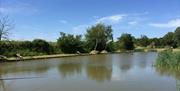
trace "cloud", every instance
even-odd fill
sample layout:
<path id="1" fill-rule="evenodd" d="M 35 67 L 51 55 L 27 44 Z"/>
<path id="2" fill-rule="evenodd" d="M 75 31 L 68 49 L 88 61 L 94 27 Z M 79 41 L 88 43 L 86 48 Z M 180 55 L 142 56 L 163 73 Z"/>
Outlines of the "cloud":
<path id="1" fill-rule="evenodd" d="M 137 25 L 139 23 L 136 21 L 131 21 L 127 23 L 130 25 Z"/>
<path id="2" fill-rule="evenodd" d="M 0 9 L 0 13 L 5 14 L 33 14 L 38 12 L 38 9 L 37 9 L 32 5 L 28 3 L 19 2 L 15 2 L 12 4 L 6 4 L 5 2 L 4 6 L 1 6 Z"/>
<path id="3" fill-rule="evenodd" d="M 110 23 L 115 24 L 120 22 L 126 15 L 124 14 L 116 14 L 118 15 L 113 15 L 104 17 L 97 19 L 96 23 L 101 23 L 99 22 L 106 23 Z"/>
<path id="4" fill-rule="evenodd" d="M 154 27 L 161 28 L 175 28 L 179 26 L 180 26 L 180 19 L 173 19 L 175 20 L 171 20 L 165 23 L 150 23 L 149 25 Z"/>
<path id="5" fill-rule="evenodd" d="M 140 23 L 145 21 L 144 17 L 141 17 L 147 14 L 149 13 L 147 12 L 142 12 L 144 13 L 140 13 L 126 14 L 116 14 L 108 16 L 102 17 L 97 16 L 93 16 L 93 20 L 87 23 L 86 23 L 79 25 L 76 26 L 72 28 L 72 33 L 77 34 L 83 34 L 85 33 L 87 28 L 90 26 L 94 25 L 98 23 L 102 23 L 110 25 L 112 25 L 115 29 L 114 31 L 118 30 L 117 27 L 119 28 L 119 27 L 123 28 L 122 27 L 128 28 L 128 29 L 132 27 L 132 26 L 131 27 L 127 27 L 127 25 L 131 25 L 133 25 L 133 29 L 135 27 L 139 27 Z M 121 23 L 123 24 L 120 24 Z M 137 25 L 139 26 L 136 26 Z"/>
<path id="6" fill-rule="evenodd" d="M 83 24 L 85 25 L 79 25 L 72 28 L 73 33 L 72 31 L 73 34 L 79 34 L 77 35 L 81 34 L 80 35 L 85 33 L 87 28 L 88 28 L 89 25 Z"/>
<path id="7" fill-rule="evenodd" d="M 63 24 L 67 24 L 68 22 L 65 20 L 60 20 L 59 22 Z"/>

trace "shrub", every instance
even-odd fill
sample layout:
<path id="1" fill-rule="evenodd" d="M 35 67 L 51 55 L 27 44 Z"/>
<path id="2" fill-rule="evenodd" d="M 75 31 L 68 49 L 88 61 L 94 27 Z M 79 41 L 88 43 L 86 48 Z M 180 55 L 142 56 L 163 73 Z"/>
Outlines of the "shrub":
<path id="1" fill-rule="evenodd" d="M 158 55 L 158 57 L 156 61 L 156 66 L 161 67 L 163 66 L 173 68 L 179 68 L 180 66 L 180 52 L 173 52 L 173 51 L 169 49 L 170 50 L 166 50 L 162 52 Z"/>

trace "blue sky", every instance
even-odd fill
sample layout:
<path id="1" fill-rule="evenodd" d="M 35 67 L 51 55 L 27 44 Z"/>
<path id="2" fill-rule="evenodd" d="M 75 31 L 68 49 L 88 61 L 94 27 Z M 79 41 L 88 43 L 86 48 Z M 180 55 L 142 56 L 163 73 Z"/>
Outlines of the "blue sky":
<path id="1" fill-rule="evenodd" d="M 149 37 L 161 37 L 168 32 L 174 31 L 177 26 L 180 26 L 180 0 L 0 0 L 0 13 L 2 14 L 9 15 L 10 19 L 14 20 L 15 28 L 10 31 L 10 39 L 21 40 L 33 40 L 34 38 L 38 38 L 45 39 L 49 41 L 56 41 L 59 36 L 59 32 L 64 32 L 74 34 L 82 34 L 86 33 L 86 28 L 99 22 L 101 22 L 110 25 L 112 25 L 114 37 L 115 38 L 119 37 L 122 33 L 129 33 L 136 37 L 140 37 L 141 34 L 146 35 Z"/>

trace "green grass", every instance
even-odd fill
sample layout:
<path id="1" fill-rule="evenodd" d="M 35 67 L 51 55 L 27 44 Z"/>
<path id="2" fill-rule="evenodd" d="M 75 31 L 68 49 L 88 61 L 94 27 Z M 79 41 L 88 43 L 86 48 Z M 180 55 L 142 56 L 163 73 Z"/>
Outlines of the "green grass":
<path id="1" fill-rule="evenodd" d="M 169 49 L 170 50 L 166 50 L 158 54 L 158 59 L 157 57 L 156 64 L 155 63 L 156 67 L 162 67 L 171 68 L 180 69 L 180 52 L 179 51 L 177 52 L 173 52 L 173 51 Z"/>

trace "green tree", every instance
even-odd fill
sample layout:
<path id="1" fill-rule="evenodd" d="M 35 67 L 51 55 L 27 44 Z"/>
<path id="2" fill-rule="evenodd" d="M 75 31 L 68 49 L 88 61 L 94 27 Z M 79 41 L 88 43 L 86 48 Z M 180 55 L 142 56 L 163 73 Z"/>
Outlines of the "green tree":
<path id="1" fill-rule="evenodd" d="M 36 39 L 32 41 L 33 48 L 33 52 L 34 51 L 42 53 L 51 54 L 53 52 L 53 48 L 49 43 L 44 40 L 40 39 Z"/>
<path id="2" fill-rule="evenodd" d="M 168 32 L 163 38 L 163 42 L 165 46 L 177 47 L 176 46 L 176 44 L 174 40 L 174 33 L 172 32 Z"/>
<path id="3" fill-rule="evenodd" d="M 106 48 L 107 51 L 109 52 L 113 52 L 117 50 L 116 43 L 113 41 L 109 41 L 111 42 L 107 43 Z"/>
<path id="4" fill-rule="evenodd" d="M 122 36 L 118 38 L 117 44 L 119 48 L 119 49 L 126 50 L 133 50 L 134 48 L 133 36 L 130 35 L 132 34 L 123 33 L 125 34 L 120 35 Z"/>
<path id="5" fill-rule="evenodd" d="M 154 43 L 154 46 L 157 47 L 162 47 L 163 46 L 162 39 L 163 38 L 152 38 L 151 40 L 150 38 L 150 43 Z"/>
<path id="6" fill-rule="evenodd" d="M 113 36 L 112 31 L 113 31 L 111 27 L 112 26 L 107 26 L 101 23 L 100 23 L 96 24 L 97 25 L 91 27 L 87 29 L 87 33 L 85 35 L 87 43 L 88 49 L 91 50 L 99 50 L 97 51 L 105 50 L 107 48 L 107 44 L 111 42 L 109 41 L 113 41 Z"/>
<path id="7" fill-rule="evenodd" d="M 137 39 L 137 42 L 139 43 L 137 43 L 139 46 L 146 47 L 150 44 L 149 38 L 145 35 L 141 35 L 141 38 Z"/>
<path id="8" fill-rule="evenodd" d="M 175 31 L 174 36 L 175 41 L 180 48 L 180 27 L 177 27 Z"/>
<path id="9" fill-rule="evenodd" d="M 81 35 L 77 35 L 75 36 L 70 34 L 66 34 L 62 32 L 61 31 L 60 36 L 57 42 L 58 46 L 61 50 L 62 52 L 67 53 L 76 53 L 77 51 L 82 52 L 84 52 L 83 46 L 83 42 L 81 40 Z"/>

